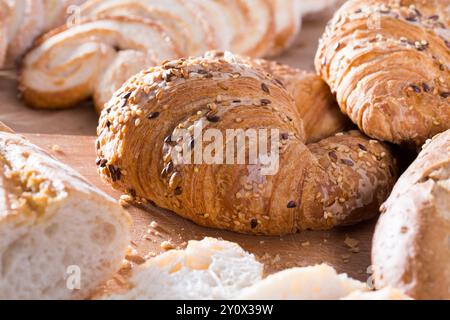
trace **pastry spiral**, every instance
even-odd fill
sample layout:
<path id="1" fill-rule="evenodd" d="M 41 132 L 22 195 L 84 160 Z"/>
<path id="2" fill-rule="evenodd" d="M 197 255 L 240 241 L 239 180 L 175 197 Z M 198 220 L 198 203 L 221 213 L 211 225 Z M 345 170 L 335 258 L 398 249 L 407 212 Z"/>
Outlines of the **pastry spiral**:
<path id="1" fill-rule="evenodd" d="M 374 216 L 390 191 L 396 176 L 395 162 L 387 147 L 354 131 L 326 138 L 315 144 L 305 145 L 306 137 L 301 116 L 291 96 L 278 80 L 228 53 L 222 56 L 216 53 L 199 58 L 175 60 L 139 73 L 124 84 L 111 100 L 101 114 L 98 130 L 97 151 L 97 163 L 101 177 L 115 188 L 127 193 L 139 201 L 151 201 L 201 225 L 253 234 L 281 235 L 308 229 L 327 229 L 337 226 L 352 224 Z M 190 132 L 200 123 L 207 129 L 215 129 L 226 135 L 227 130 L 267 129 L 279 156 L 279 170 L 272 175 L 262 175 L 262 158 L 252 164 L 196 164 L 176 163 L 173 157 L 180 148 L 204 148 L 196 137 L 179 143 L 174 138 L 175 133 L 184 128 Z M 222 148 L 210 153 L 215 155 L 225 148 L 225 143 Z M 249 145 L 243 148 L 249 155 Z M 277 135 L 279 140 L 272 140 Z"/>
<path id="2" fill-rule="evenodd" d="M 372 137 L 398 144 L 410 144 L 419 146 L 436 134 L 450 128 L 450 0 L 350 0 L 340 9 L 329 24 L 321 40 L 315 63 L 316 69 L 336 94 L 338 102 L 341 108 L 363 132 Z"/>
<path id="3" fill-rule="evenodd" d="M 67 14 L 66 10 L 71 5 L 80 4 L 85 0 L 0 0 L 0 42 L 5 42 L 0 44 L 0 68 L 5 64 L 15 63 L 32 45 L 36 37 L 49 30 L 63 23 Z"/>
<path id="4" fill-rule="evenodd" d="M 25 103 L 38 108 L 65 108 L 71 106 L 88 97 L 94 96 L 96 108 L 100 111 L 111 96 L 127 79 L 141 70 L 167 59 L 199 55 L 210 49 L 228 50 L 248 56 L 257 57 L 271 55 L 278 53 L 290 45 L 300 29 L 301 17 L 298 2 L 293 0 L 246 0 L 218 1 L 198 0 L 185 1 L 179 0 L 91 0 L 81 5 L 81 17 L 86 19 L 69 28 L 61 28 L 52 32 L 39 41 L 35 47 L 24 59 L 22 71 L 21 86 Z"/>

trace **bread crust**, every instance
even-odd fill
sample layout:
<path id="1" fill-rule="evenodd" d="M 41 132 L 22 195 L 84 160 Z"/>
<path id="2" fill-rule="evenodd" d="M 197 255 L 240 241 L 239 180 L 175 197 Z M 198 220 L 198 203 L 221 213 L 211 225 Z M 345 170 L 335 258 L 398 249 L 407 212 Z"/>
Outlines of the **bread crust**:
<path id="1" fill-rule="evenodd" d="M 307 146 L 302 119 L 291 96 L 276 79 L 228 54 L 221 57 L 216 55 L 170 61 L 161 66 L 144 71 L 132 78 L 117 92 L 101 115 L 98 131 L 97 152 L 100 176 L 117 189 L 151 201 L 201 225 L 246 233 L 279 235 L 307 229 L 325 229 L 354 223 L 373 217 L 377 210 L 368 210 L 380 205 L 387 196 L 396 176 L 395 162 L 387 147 L 376 141 L 370 141 L 357 132 L 338 135 Z M 225 133 L 226 129 L 275 128 L 283 135 L 280 150 L 280 170 L 273 176 L 262 176 L 255 166 L 239 165 L 185 165 L 175 166 L 170 155 L 175 146 L 168 138 L 178 128 L 189 128 L 197 120 L 203 121 L 206 128 L 215 128 Z"/>
<path id="2" fill-rule="evenodd" d="M 404 0 L 400 1 L 382 0 L 352 0 L 345 3 L 330 22 L 321 40 L 315 61 L 316 70 L 336 94 L 340 107 L 364 133 L 374 138 L 398 144 L 411 144 L 419 147 L 429 138 L 440 132 L 450 128 L 450 41 L 447 31 L 450 25 L 449 0 Z"/>
<path id="3" fill-rule="evenodd" d="M 77 172 L 53 158 L 41 149 L 7 129 L 0 127 L 0 206 L 0 251 L 2 255 L 2 274 L 0 278 L 0 298 L 5 299 L 19 298 L 38 299 L 83 299 L 90 295 L 92 290 L 110 277 L 118 270 L 130 240 L 131 217 L 113 199 L 90 184 Z M 65 287 L 64 278 L 57 272 L 68 267 L 64 261 L 50 261 L 35 263 L 41 258 L 33 251 L 40 246 L 42 241 L 47 241 L 50 234 L 45 235 L 43 230 L 41 238 L 37 237 L 30 245 L 11 251 L 15 243 L 26 240 L 37 228 L 55 223 L 69 202 L 75 199 L 80 203 L 89 203 L 98 205 L 97 209 L 102 208 L 105 220 L 114 224 L 116 234 L 110 235 L 112 243 L 103 243 L 102 249 L 112 251 L 109 246 L 117 245 L 112 256 L 94 259 L 92 265 L 87 265 L 82 261 L 76 261 L 84 268 L 92 268 L 82 270 L 84 276 L 98 272 L 92 270 L 103 270 L 96 279 L 82 278 L 84 286 L 80 290 L 70 291 Z M 33 273 L 40 267 L 42 274 L 52 274 L 51 282 L 57 273 L 58 283 L 40 283 L 43 287 L 39 287 L 37 281 L 22 286 L 32 288 L 32 292 L 23 292 L 23 287 L 11 288 L 23 276 L 19 271 L 7 274 L 7 266 L 18 262 L 25 253 L 28 264 L 33 266 Z M 63 244 L 51 244 L 56 248 L 63 246 L 68 258 L 72 254 L 74 259 L 82 257 L 80 253 L 75 254 L 80 239 L 66 237 Z M 80 209 L 72 203 L 71 215 L 80 214 Z M 89 226 L 78 226 L 85 229 L 79 235 L 85 237 L 93 236 L 86 231 Z M 89 245 L 91 249 L 97 249 L 101 242 Z M 55 292 L 60 292 L 62 296 L 54 296 Z M 101 212 L 92 212 L 93 217 Z M 71 224 L 69 228 L 78 228 Z M 92 227 L 96 226 L 93 219 Z"/>
<path id="4" fill-rule="evenodd" d="M 376 228 L 373 241 L 372 258 L 375 269 L 375 278 L 377 287 L 383 287 L 388 285 L 405 290 L 407 294 L 417 299 L 450 299 L 450 253 L 449 249 L 450 225 L 449 215 L 450 211 L 450 129 L 445 132 L 439 134 L 426 144 L 416 160 L 400 178 L 388 200 L 382 207 L 382 214 Z"/>

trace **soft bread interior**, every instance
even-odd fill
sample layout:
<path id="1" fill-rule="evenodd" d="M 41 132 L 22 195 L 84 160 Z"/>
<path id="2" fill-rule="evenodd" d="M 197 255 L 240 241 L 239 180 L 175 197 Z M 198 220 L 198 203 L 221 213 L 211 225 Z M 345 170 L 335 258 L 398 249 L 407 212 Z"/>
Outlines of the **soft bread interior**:
<path id="1" fill-rule="evenodd" d="M 254 284 L 262 278 L 263 265 L 256 261 L 254 256 L 246 252 L 236 244 L 211 238 L 206 238 L 201 241 L 190 241 L 186 250 L 180 250 L 170 251 L 149 261 L 145 264 L 136 268 L 130 280 L 131 289 L 123 294 L 110 294 L 102 297 L 106 299 L 174 299 L 178 300 L 187 299 L 231 299 L 236 297 L 241 290 Z"/>
<path id="2" fill-rule="evenodd" d="M 47 209 L 47 216 L 41 219 L 37 218 L 20 225 L 11 220 L 0 227 L 0 299 L 75 299 L 85 297 L 101 283 L 109 278 L 120 264 L 123 257 L 124 249 L 128 246 L 127 230 L 128 226 L 121 219 L 117 219 L 119 209 L 101 203 L 81 194 L 72 194 L 64 199 L 51 205 Z M 67 283 L 76 284 L 77 269 L 69 269 L 74 266 L 80 270 L 80 290 L 69 290 Z M 68 277 L 75 274 L 74 278 Z"/>
<path id="3" fill-rule="evenodd" d="M 238 299 L 251 300 L 334 300 L 342 298 L 357 290 L 363 291 L 367 290 L 366 284 L 350 278 L 345 274 L 339 274 L 330 266 L 323 264 L 322 265 L 309 267 L 288 269 L 267 277 L 267 278 L 255 285 L 243 291 Z"/>

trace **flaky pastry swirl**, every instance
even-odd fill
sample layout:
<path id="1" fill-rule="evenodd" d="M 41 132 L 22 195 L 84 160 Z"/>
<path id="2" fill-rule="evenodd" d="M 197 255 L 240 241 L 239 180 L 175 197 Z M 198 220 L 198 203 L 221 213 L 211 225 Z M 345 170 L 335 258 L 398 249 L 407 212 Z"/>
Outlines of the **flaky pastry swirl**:
<path id="1" fill-rule="evenodd" d="M 268 56 L 278 53 L 290 45 L 300 29 L 301 17 L 298 2 L 293 0 L 226 0 L 193 0 L 189 1 L 175 0 L 92 0 L 82 4 L 80 13 L 83 20 L 69 28 L 61 28 L 52 32 L 39 41 L 35 47 L 24 59 L 21 80 L 21 87 L 26 103 L 34 107 L 43 108 L 63 108 L 71 106 L 88 97 L 94 96 L 96 108 L 100 111 L 113 93 L 130 77 L 139 71 L 167 59 L 199 55 L 210 49 L 226 50 L 252 57 Z M 172 47 L 168 51 L 168 43 Z"/>
<path id="2" fill-rule="evenodd" d="M 98 129 L 97 152 L 97 163 L 101 177 L 115 188 L 127 193 L 139 201 L 151 201 L 201 225 L 246 233 L 276 235 L 291 233 L 307 229 L 327 229 L 337 226 L 352 224 L 374 216 L 390 191 L 396 175 L 395 162 L 387 147 L 354 131 L 324 139 L 315 144 L 305 145 L 306 137 L 301 116 L 291 96 L 278 80 L 228 53 L 222 56 L 216 53 L 200 58 L 175 60 L 139 73 L 122 86 L 102 112 Z M 182 147 L 172 136 L 176 131 L 186 127 L 188 131 L 201 122 L 205 129 L 216 129 L 224 134 L 231 129 L 268 129 L 271 135 L 278 135 L 279 169 L 272 175 L 263 175 L 261 161 L 254 164 L 175 164 L 172 153 Z M 188 144 L 189 148 L 203 147 L 194 137 Z"/>
<path id="3" fill-rule="evenodd" d="M 375 138 L 399 144 L 412 144 L 420 146 L 427 139 L 438 133 L 450 128 L 450 1 L 443 0 L 350 0 L 340 9 L 329 24 L 321 40 L 316 59 L 316 69 L 336 94 L 341 109 L 368 135 Z"/>

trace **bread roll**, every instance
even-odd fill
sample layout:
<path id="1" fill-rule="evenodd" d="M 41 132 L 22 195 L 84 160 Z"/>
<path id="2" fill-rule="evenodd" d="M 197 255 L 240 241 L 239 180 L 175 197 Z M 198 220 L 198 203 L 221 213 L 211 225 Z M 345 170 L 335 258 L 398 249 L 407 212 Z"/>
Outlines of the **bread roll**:
<path id="1" fill-rule="evenodd" d="M 251 234 L 281 235 L 311 229 L 328 229 L 338 226 L 353 224 L 374 217 L 378 212 L 378 207 L 387 197 L 396 178 L 396 163 L 388 147 L 353 131 L 329 137 L 314 144 L 306 145 L 306 136 L 301 115 L 292 97 L 278 80 L 245 63 L 229 54 L 169 61 L 161 66 L 144 71 L 132 78 L 117 91 L 102 113 L 98 129 L 97 153 L 99 173 L 104 180 L 122 192 L 152 201 L 159 206 L 170 210 L 201 225 Z M 238 154 L 224 143 L 215 148 L 218 161 L 177 161 L 177 152 L 188 149 L 202 155 L 212 143 L 206 142 L 208 129 L 224 138 L 239 132 L 254 132 L 253 147 L 258 137 L 257 130 L 267 129 L 265 137 L 261 134 L 261 140 L 270 135 L 266 141 L 280 139 L 272 144 L 273 165 L 263 164 L 263 154 L 255 156 L 252 162 L 239 163 Z M 190 135 L 189 139 L 179 139 L 175 136 L 184 128 Z M 245 143 L 240 149 L 241 154 L 248 155 L 252 143 Z M 198 126 L 201 130 L 196 137 L 191 136 Z M 227 148 L 232 151 L 226 163 Z M 121 174 L 124 169 L 128 174 Z"/>
<path id="2" fill-rule="evenodd" d="M 443 133 L 436 136 L 426 144 L 416 160 L 407 170 L 398 181 L 390 197 L 382 207 L 382 214 L 377 225 L 373 241 L 372 258 L 375 270 L 375 278 L 377 287 L 393 286 L 402 289 L 413 298 L 420 299 L 450 299 L 450 129 Z"/>
<path id="3" fill-rule="evenodd" d="M 100 284 L 108 279 L 119 268 L 130 240 L 130 218 L 113 199 L 99 191 L 83 179 L 77 172 L 56 160 L 20 136 L 7 132 L 0 132 L 0 299 L 81 299 L 86 297 Z"/>

